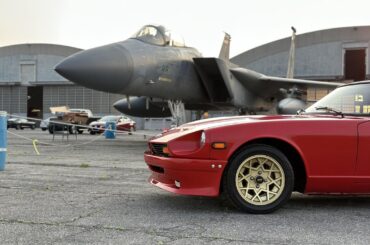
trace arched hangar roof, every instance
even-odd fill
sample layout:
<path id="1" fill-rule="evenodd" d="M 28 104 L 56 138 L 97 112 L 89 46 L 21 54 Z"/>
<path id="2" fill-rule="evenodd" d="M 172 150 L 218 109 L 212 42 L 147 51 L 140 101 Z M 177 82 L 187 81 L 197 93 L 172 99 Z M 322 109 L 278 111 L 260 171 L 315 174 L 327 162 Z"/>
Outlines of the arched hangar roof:
<path id="1" fill-rule="evenodd" d="M 62 45 L 33 43 L 31 44 L 22 44 L 0 47 L 0 85 L 17 84 L 27 85 L 28 84 L 40 84 L 44 85 L 59 84 L 69 84 L 69 82 L 54 71 L 54 66 L 66 57 L 82 50 L 80 49 Z"/>
<path id="2" fill-rule="evenodd" d="M 368 49 L 370 38 L 370 26 L 352 26 L 350 27 L 343 27 L 316 31 L 297 35 L 296 38 L 296 62 L 295 73 L 297 77 L 325 78 L 330 79 L 339 79 L 343 74 L 343 49 L 360 48 Z M 241 66 L 249 68 L 268 75 L 285 76 L 287 70 L 288 56 L 291 43 L 291 37 L 287 37 L 279 40 L 268 43 L 246 51 L 232 58 L 232 62 Z M 369 72 L 369 55 L 367 55 L 367 75 Z"/>
<path id="3" fill-rule="evenodd" d="M 9 56 L 25 54 L 32 55 L 36 55 L 43 54 L 48 55 L 63 56 L 65 57 L 77 52 L 81 51 L 81 49 L 73 47 L 61 45 L 53 44 L 32 43 L 28 44 L 20 44 L 0 47 L 0 56 Z"/>

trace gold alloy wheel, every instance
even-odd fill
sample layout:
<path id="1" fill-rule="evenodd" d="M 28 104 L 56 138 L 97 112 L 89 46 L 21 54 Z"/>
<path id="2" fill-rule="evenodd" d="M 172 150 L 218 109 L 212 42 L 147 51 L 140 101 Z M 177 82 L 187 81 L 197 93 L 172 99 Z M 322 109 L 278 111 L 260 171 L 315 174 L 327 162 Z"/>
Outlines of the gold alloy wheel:
<path id="1" fill-rule="evenodd" d="M 285 186 L 285 174 L 280 164 L 272 157 L 265 155 L 253 155 L 242 162 L 237 170 L 235 180 L 237 189 L 241 197 L 247 202 L 254 205 L 266 205 L 271 203 L 278 199 L 283 191 Z"/>

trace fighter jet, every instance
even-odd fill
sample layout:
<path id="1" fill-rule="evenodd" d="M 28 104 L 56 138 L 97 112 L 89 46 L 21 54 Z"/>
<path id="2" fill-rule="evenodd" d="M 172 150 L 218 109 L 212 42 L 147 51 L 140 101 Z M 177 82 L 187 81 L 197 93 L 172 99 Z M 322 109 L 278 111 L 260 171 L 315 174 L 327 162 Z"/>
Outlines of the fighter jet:
<path id="1" fill-rule="evenodd" d="M 255 113 L 262 111 L 267 111 L 277 105 L 280 113 L 290 113 L 302 108 L 304 104 L 301 98 L 302 93 L 309 87 L 317 87 L 333 89 L 341 84 L 338 83 L 325 82 L 267 76 L 248 69 L 239 67 L 229 61 L 230 35 L 226 34 L 222 46 L 219 57 L 204 58 L 195 48 L 187 47 L 182 40 L 178 39 L 168 30 L 164 26 L 146 25 L 127 40 L 79 52 L 65 59 L 55 67 L 56 71 L 65 78 L 75 83 L 92 89 L 125 95 L 127 99 L 116 102 L 115 107 L 126 114 L 138 116 L 162 116 L 175 115 L 176 111 L 185 109 L 204 110 L 222 110 L 234 108 L 242 112 Z"/>

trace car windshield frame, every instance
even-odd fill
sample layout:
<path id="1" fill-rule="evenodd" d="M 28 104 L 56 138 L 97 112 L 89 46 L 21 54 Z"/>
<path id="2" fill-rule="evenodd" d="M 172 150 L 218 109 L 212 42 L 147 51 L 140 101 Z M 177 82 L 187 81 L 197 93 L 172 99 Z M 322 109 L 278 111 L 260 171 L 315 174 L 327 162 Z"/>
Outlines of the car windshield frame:
<path id="1" fill-rule="evenodd" d="M 325 96 L 321 99 L 305 109 L 303 113 L 306 114 L 329 114 L 333 115 L 364 117 L 370 117 L 370 82 L 360 82 L 362 83 L 354 84 L 344 85 L 337 88 Z"/>

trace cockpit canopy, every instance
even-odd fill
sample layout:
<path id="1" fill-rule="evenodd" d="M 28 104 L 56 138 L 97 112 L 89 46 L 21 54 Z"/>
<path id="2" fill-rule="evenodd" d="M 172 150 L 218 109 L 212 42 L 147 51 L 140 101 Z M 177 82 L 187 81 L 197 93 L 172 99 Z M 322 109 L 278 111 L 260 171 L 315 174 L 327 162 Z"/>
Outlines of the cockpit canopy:
<path id="1" fill-rule="evenodd" d="M 168 30 L 163 26 L 146 25 L 142 28 L 135 34 L 132 37 L 132 38 L 140 40 L 146 43 L 162 46 L 164 46 L 185 47 L 185 45 L 184 41 L 181 36 L 179 36 Z"/>

